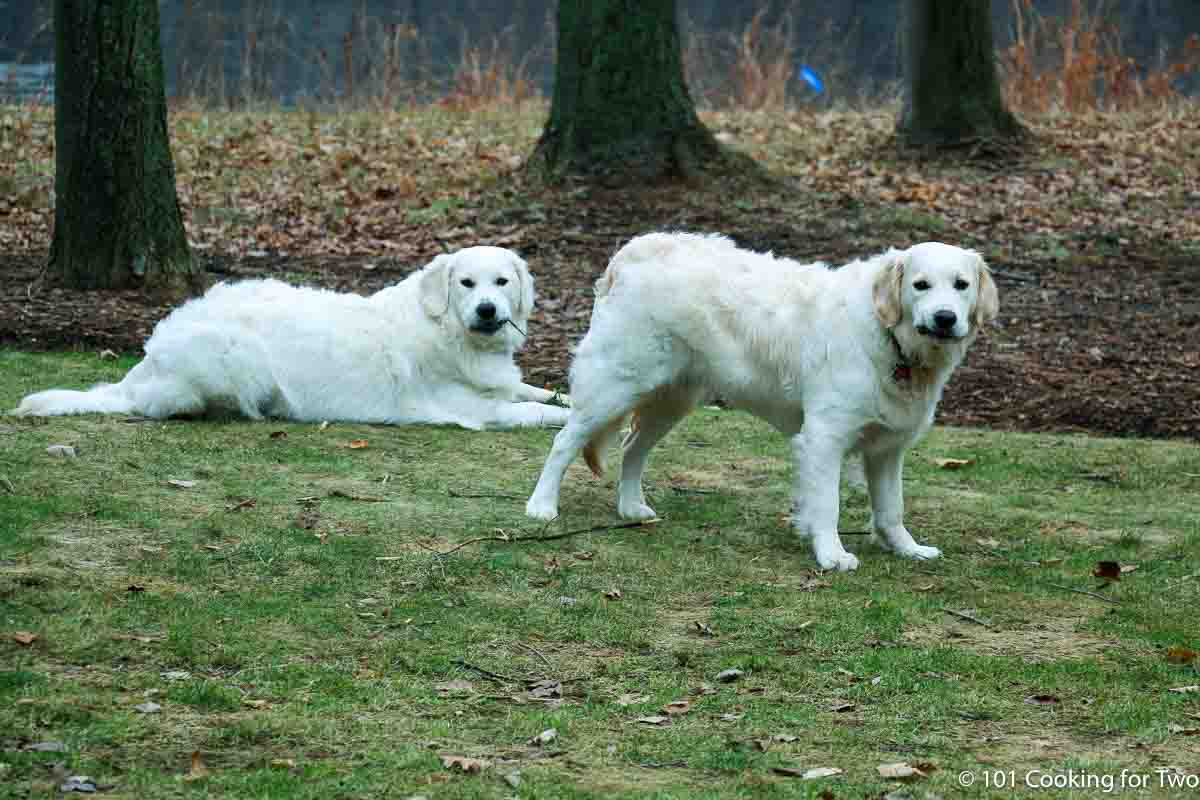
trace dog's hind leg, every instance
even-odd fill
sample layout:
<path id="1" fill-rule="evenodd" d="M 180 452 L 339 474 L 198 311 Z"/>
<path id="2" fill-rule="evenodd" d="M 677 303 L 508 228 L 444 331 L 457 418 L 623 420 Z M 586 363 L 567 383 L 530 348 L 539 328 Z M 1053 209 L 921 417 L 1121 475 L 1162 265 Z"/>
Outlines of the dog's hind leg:
<path id="1" fill-rule="evenodd" d="M 547 458 L 535 489 L 526 506 L 527 516 L 542 520 L 552 520 L 558 516 L 558 501 L 562 481 L 567 469 L 591 439 L 606 428 L 632 411 L 638 400 L 624 385 L 619 392 L 610 392 L 609 396 L 602 398 L 591 395 L 585 408 L 577 405 L 572 408 L 566 426 L 556 434 L 551 451 Z"/>
<path id="2" fill-rule="evenodd" d="M 689 387 L 671 387 L 661 390 L 639 404 L 636 413 L 636 426 L 625 442 L 618 493 L 618 513 L 623 518 L 631 520 L 644 520 L 656 518 L 656 512 L 646 503 L 642 479 L 650 450 L 680 421 L 694 408 L 701 394 L 701 389 Z"/>

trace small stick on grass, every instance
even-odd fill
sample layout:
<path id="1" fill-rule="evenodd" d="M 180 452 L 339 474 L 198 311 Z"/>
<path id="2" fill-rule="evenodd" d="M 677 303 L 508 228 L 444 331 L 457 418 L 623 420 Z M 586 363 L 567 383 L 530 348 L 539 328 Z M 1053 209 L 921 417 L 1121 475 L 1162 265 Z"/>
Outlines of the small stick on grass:
<path id="1" fill-rule="evenodd" d="M 509 494 L 493 493 L 466 493 L 460 492 L 454 489 L 449 489 L 447 492 L 448 496 L 456 498 L 472 499 L 495 498 L 511 500 L 519 500 L 526 499 L 522 496 L 518 496 Z"/>
<path id="2" fill-rule="evenodd" d="M 994 628 L 993 625 L 972 615 L 965 612 L 958 611 L 945 607 L 943 607 L 942 611 L 960 618 L 988 628 Z"/>
<path id="3" fill-rule="evenodd" d="M 499 535 L 478 537 L 467 540 L 445 551 L 439 551 L 417 541 L 418 546 L 433 553 L 439 557 L 444 557 L 470 545 L 485 542 L 493 541 L 509 543 L 524 543 L 554 541 L 589 533 L 627 529 L 647 526 L 657 523 L 657 519 L 642 521 L 638 521 L 609 525 L 602 525 L 550 535 L 522 536 L 511 536 L 503 532 Z"/>
<path id="4" fill-rule="evenodd" d="M 519 647 L 532 653 L 539 658 L 542 662 L 549 670 L 553 671 L 553 667 L 546 657 L 539 651 L 537 649 L 518 641 L 516 644 Z"/>
<path id="5" fill-rule="evenodd" d="M 1046 585 L 1063 590 L 1081 594 L 1106 602 L 1114 604 L 1119 604 L 1119 600 L 1094 592 L 1075 588 L 1064 585 L 1050 583 Z"/>
<path id="6" fill-rule="evenodd" d="M 527 679 L 508 676 L 492 672 L 488 670 L 470 663 L 461 658 L 457 658 L 450 661 L 453 664 L 477 673 L 489 679 L 501 682 L 521 684 L 529 683 Z"/>

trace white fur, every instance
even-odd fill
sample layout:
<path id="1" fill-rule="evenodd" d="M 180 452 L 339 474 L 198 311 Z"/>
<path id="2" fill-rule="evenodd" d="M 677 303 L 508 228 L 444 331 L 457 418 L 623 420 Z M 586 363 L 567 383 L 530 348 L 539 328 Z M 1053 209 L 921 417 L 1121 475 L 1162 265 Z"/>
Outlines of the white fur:
<path id="1" fill-rule="evenodd" d="M 996 291 L 984 261 L 974 252 L 939 243 L 926 243 L 832 269 L 821 263 L 808 265 L 740 249 L 725 237 L 653 233 L 633 240 L 617 253 L 599 282 L 590 329 L 578 350 L 570 375 L 575 402 L 566 427 L 558 433 L 526 512 L 543 521 L 556 517 L 562 479 L 568 465 L 584 448 L 594 448 L 632 412 L 636 423 L 625 444 L 618 494 L 618 513 L 629 520 L 655 517 L 643 494 L 642 475 L 650 448 L 709 393 L 761 417 L 792 438 L 795 461 L 794 527 L 810 540 L 821 568 L 851 570 L 859 563 L 838 538 L 839 480 L 844 456 L 861 453 L 872 506 L 873 531 L 887 548 L 913 559 L 937 558 L 939 549 L 917 544 L 903 525 L 902 452 L 929 428 L 944 386 L 982 324 L 997 314 Z M 945 339 L 933 335 L 938 311 L 942 312 Z M 908 364 L 908 376 L 896 368 Z"/>
<path id="2" fill-rule="evenodd" d="M 204 296 L 188 302 L 160 321 L 145 346 L 146 357 L 119 383 L 100 385 L 87 391 L 51 390 L 26 396 L 13 414 L 38 416 L 101 412 L 136 413 L 158 418 L 226 410 L 256 419 L 266 416 L 302 421 L 340 420 L 385 423 L 443 423 L 474 429 L 565 424 L 567 409 L 545 404 L 554 393 L 524 384 L 512 356 L 524 339 L 510 321 L 524 331 L 533 305 L 533 280 L 523 260 L 510 250 L 494 247 L 474 247 L 437 257 L 422 270 L 370 297 L 288 285 L 273 279 L 214 285 Z M 489 303 L 495 312 L 485 320 Z"/>

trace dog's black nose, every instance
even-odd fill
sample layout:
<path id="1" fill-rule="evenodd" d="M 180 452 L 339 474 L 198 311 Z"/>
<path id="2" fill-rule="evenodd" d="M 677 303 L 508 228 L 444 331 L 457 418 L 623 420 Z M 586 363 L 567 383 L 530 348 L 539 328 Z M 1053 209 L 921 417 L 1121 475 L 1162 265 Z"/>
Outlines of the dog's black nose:
<path id="1" fill-rule="evenodd" d="M 491 302 L 485 302 L 477 305 L 476 313 L 481 320 L 491 320 L 495 318 L 496 314 L 496 307 Z"/>
<path id="2" fill-rule="evenodd" d="M 947 330 L 953 328 L 957 321 L 957 315 L 952 311 L 943 309 L 935 312 L 933 317 L 936 328 L 940 330 Z"/>

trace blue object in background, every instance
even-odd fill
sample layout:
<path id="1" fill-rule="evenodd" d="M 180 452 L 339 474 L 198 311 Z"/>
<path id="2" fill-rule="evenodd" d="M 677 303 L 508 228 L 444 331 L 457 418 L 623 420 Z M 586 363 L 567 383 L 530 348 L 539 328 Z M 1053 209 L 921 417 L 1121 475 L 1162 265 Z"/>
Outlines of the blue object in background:
<path id="1" fill-rule="evenodd" d="M 802 65 L 798 73 L 798 77 L 812 88 L 816 93 L 820 94 L 824 92 L 824 87 L 823 82 L 818 74 L 812 68 L 807 65 Z"/>

